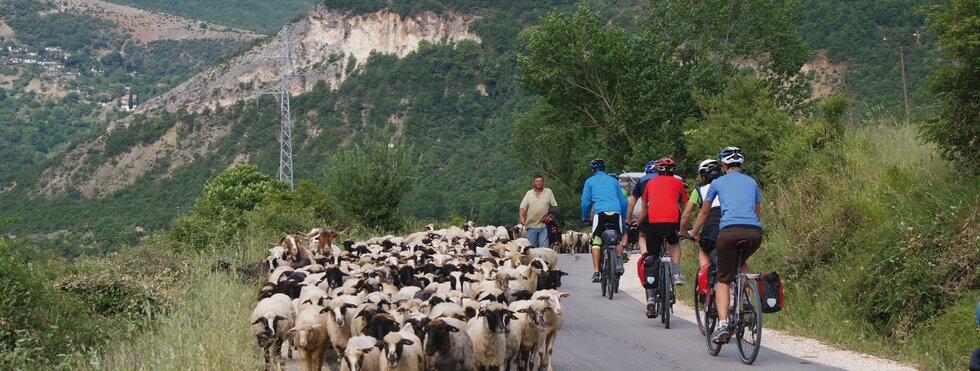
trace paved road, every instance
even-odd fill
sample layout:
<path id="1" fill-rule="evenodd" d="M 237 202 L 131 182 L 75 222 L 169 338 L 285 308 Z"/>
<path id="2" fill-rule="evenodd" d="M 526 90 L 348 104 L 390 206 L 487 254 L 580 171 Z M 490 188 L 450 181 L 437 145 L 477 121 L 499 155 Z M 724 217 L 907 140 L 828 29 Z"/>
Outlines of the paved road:
<path id="1" fill-rule="evenodd" d="M 611 301 L 601 296 L 598 284 L 591 283 L 591 261 L 588 255 L 580 254 L 576 256 L 561 255 L 558 266 L 570 274 L 563 278 L 561 290 L 572 294 L 562 301 L 566 317 L 564 326 L 557 338 L 553 361 L 555 370 L 654 370 L 667 369 L 690 370 L 827 370 L 834 369 L 762 347 L 754 365 L 746 366 L 741 363 L 734 343 L 725 346 L 716 358 L 706 352 L 705 340 L 698 330 L 693 318 L 671 317 L 671 329 L 665 329 L 659 319 L 646 319 L 645 306 L 625 292 L 629 289 L 635 292 L 640 289 L 632 272 L 627 272 L 620 291 Z M 763 346 L 767 338 L 763 330 Z"/>

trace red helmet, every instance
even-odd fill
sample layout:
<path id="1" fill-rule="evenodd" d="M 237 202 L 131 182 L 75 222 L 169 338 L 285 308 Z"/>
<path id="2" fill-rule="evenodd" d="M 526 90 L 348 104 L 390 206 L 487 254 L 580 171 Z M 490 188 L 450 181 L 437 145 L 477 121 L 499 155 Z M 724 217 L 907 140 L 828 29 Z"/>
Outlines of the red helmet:
<path id="1" fill-rule="evenodd" d="M 674 160 L 668 157 L 665 157 L 657 160 L 657 172 L 671 172 L 675 169 L 675 164 Z"/>

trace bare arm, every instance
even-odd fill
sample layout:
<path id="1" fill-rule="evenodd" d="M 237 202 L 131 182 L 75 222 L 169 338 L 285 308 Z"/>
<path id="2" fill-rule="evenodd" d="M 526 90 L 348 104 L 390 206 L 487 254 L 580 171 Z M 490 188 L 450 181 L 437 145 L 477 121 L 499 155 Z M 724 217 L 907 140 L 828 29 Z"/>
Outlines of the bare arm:
<path id="1" fill-rule="evenodd" d="M 519 211 L 519 220 L 521 225 L 525 225 L 525 216 L 526 210 L 523 208 L 522 207 Z"/>
<path id="2" fill-rule="evenodd" d="M 627 223 L 628 224 L 632 223 L 633 219 L 634 210 L 637 199 L 632 194 L 629 198 L 628 203 L 626 219 Z"/>
<path id="3" fill-rule="evenodd" d="M 756 203 L 755 206 L 755 214 L 757 218 L 757 219 L 761 224 L 761 222 L 760 203 Z"/>
<path id="4" fill-rule="evenodd" d="M 691 213 L 695 206 L 695 204 L 687 203 L 683 212 L 680 220 L 679 233 L 683 234 L 686 230 L 689 223 Z"/>
<path id="5" fill-rule="evenodd" d="M 691 231 L 691 235 L 695 240 L 699 240 L 700 231 L 710 212 L 711 202 L 706 202 L 703 203 L 702 207 L 699 212 L 695 223 Z"/>

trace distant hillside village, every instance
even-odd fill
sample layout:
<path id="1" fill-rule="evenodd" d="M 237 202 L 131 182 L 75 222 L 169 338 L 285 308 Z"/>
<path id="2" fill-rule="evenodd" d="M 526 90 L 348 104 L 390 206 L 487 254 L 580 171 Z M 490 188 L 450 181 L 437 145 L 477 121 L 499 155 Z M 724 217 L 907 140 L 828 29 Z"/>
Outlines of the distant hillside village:
<path id="1" fill-rule="evenodd" d="M 42 80 L 48 85 L 59 89 L 78 93 L 87 100 L 99 102 L 101 107 L 111 107 L 124 111 L 133 111 L 139 106 L 139 95 L 135 94 L 127 87 L 125 95 L 117 96 L 104 92 L 93 96 L 91 90 L 73 84 L 83 73 L 97 76 L 105 74 L 102 69 L 92 67 L 87 70 L 73 69 L 72 53 L 64 50 L 57 46 L 49 46 L 39 50 L 10 44 L 0 47 L 0 76 L 7 78 L 0 80 L 0 88 L 13 88 L 13 83 L 24 71 L 28 72 L 36 68 L 38 73 L 33 76 Z"/>

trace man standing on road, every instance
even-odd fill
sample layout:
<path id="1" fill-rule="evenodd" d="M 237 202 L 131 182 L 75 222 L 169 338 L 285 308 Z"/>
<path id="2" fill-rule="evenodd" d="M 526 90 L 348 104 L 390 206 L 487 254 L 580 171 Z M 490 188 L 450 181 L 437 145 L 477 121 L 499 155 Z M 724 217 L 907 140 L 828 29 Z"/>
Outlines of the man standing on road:
<path id="1" fill-rule="evenodd" d="M 526 192 L 520 206 L 519 214 L 520 224 L 525 226 L 526 230 L 526 237 L 530 242 L 532 246 L 541 247 L 549 247 L 548 232 L 546 226 L 541 220 L 544 215 L 548 213 L 550 207 L 557 206 L 552 190 L 544 187 L 544 180 L 542 175 L 535 175 L 533 178 L 533 188 Z"/>

